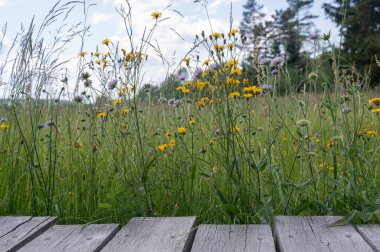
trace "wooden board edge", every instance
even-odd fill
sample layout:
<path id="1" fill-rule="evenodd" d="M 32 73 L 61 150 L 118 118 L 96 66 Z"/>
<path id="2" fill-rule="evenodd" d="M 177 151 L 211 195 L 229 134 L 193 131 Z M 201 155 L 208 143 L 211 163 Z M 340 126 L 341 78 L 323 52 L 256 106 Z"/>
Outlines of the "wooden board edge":
<path id="1" fill-rule="evenodd" d="M 199 226 L 198 224 L 197 217 L 195 216 L 190 216 L 194 218 L 194 221 L 189 234 L 186 239 L 184 247 L 182 251 L 185 252 L 190 252 L 192 248 L 197 231 Z"/>
<path id="2" fill-rule="evenodd" d="M 95 252 L 99 252 L 110 242 L 121 229 L 120 225 L 118 224 L 116 224 L 113 230 L 103 241 L 94 251 Z"/>
<path id="3" fill-rule="evenodd" d="M 371 240 L 367 237 L 365 233 L 361 231 L 357 225 L 353 225 L 355 229 L 363 239 L 371 248 L 372 249 L 376 252 L 379 252 L 380 251 L 379 248 L 376 247 L 375 244 L 373 244 Z"/>
<path id="4" fill-rule="evenodd" d="M 48 217 L 46 220 L 41 223 L 41 224 L 46 221 L 49 221 L 29 236 L 27 237 L 19 243 L 15 245 L 15 246 L 8 250 L 10 252 L 16 251 L 18 250 L 33 240 L 46 231 L 60 220 L 59 219 L 58 217 Z M 36 215 L 35 217 L 37 217 Z"/>

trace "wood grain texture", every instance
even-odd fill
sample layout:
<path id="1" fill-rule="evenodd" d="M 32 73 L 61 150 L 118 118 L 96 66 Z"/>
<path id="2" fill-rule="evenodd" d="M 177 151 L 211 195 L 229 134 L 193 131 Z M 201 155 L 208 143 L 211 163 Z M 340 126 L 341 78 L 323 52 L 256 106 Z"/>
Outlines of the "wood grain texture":
<path id="1" fill-rule="evenodd" d="M 358 231 L 366 241 L 376 252 L 380 252 L 380 225 L 358 225 L 357 228 Z"/>
<path id="2" fill-rule="evenodd" d="M 196 217 L 164 217 L 162 218 L 134 218 L 129 221 L 107 245 L 102 251 L 129 251 L 138 252 L 142 251 L 146 252 L 161 251 L 169 252 L 174 251 L 189 251 L 194 238 L 194 228 L 196 224 Z"/>
<path id="3" fill-rule="evenodd" d="M 117 224 L 93 224 L 89 225 L 55 225 L 19 250 L 23 252 L 47 252 L 52 251 L 57 252 L 61 252 L 65 251 L 70 252 L 81 252 L 100 251 L 114 236 L 120 228 Z"/>
<path id="4" fill-rule="evenodd" d="M 200 225 L 198 228 L 191 251 L 196 252 L 213 251 L 217 252 L 224 251 L 226 252 L 231 251 L 235 251 L 270 252 L 275 251 L 275 247 L 270 226 L 268 225 Z"/>
<path id="5" fill-rule="evenodd" d="M 59 220 L 55 217 L 31 217 L 21 216 L 19 217 L 0 217 L 0 245 L 1 251 L 15 251 L 23 246 L 45 231 L 55 223 Z"/>
<path id="6" fill-rule="evenodd" d="M 315 251 L 345 251 L 343 252 L 358 251 L 362 252 L 369 251 L 373 251 L 367 243 L 355 229 L 352 225 L 339 226 L 335 227 L 329 227 L 327 226 L 341 218 L 342 217 L 326 216 L 305 217 L 281 216 L 276 216 L 274 220 L 274 231 L 275 239 L 278 250 L 286 252 L 289 251 L 293 252 L 302 251 L 312 252 Z"/>

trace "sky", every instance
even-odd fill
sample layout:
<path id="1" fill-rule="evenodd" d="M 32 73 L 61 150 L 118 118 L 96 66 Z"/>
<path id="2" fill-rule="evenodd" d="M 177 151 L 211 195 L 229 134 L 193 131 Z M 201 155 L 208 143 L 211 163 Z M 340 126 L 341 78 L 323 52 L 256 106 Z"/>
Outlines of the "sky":
<path id="1" fill-rule="evenodd" d="M 192 46 L 195 35 L 204 30 L 206 34 L 212 32 L 204 7 L 199 4 L 195 4 L 193 0 L 130 0 L 132 7 L 134 38 L 140 38 L 145 27 L 150 28 L 154 23 L 150 15 L 151 11 L 163 11 L 163 18 L 170 18 L 158 26 L 154 38 L 160 44 L 160 48 L 165 58 L 178 62 Z M 86 23 L 91 26 L 88 35 L 85 40 L 83 50 L 88 52 L 95 51 L 97 45 L 102 52 L 101 41 L 105 38 L 109 38 L 114 42 L 119 41 L 121 46 L 127 46 L 127 38 L 121 17 L 116 11 L 126 0 L 91 0 L 95 5 L 90 8 Z M 36 24 L 41 23 L 56 1 L 52 0 L 0 0 L 0 27 L 7 23 L 8 31 L 3 43 L 3 47 L 0 53 L 0 61 L 2 61 L 11 44 L 13 38 L 20 29 L 22 23 L 28 25 L 34 16 Z M 230 18 L 230 7 L 232 6 L 233 27 L 238 28 L 242 18 L 243 6 L 247 0 L 208 0 L 208 12 L 213 31 L 228 33 Z M 164 79 L 166 72 L 166 68 L 162 66 L 161 60 L 153 54 L 143 70 L 147 73 L 144 82 L 158 83 Z M 334 24 L 325 16 L 321 7 L 324 2 L 329 2 L 329 0 L 315 0 L 312 13 L 320 17 L 315 20 L 316 28 L 323 33 L 332 30 L 333 38 L 337 37 L 337 30 Z M 71 72 L 75 71 L 77 62 L 77 56 L 81 48 L 81 41 L 77 40 L 67 46 L 65 57 L 73 60 L 67 65 Z M 264 11 L 269 15 L 273 14 L 275 9 L 287 8 L 286 0 L 257 0 L 264 5 Z M 83 20 L 84 15 L 81 6 L 76 6 L 67 22 L 74 24 Z M 49 32 L 44 35 L 49 38 Z M 65 3 L 70 0 L 61 0 Z"/>

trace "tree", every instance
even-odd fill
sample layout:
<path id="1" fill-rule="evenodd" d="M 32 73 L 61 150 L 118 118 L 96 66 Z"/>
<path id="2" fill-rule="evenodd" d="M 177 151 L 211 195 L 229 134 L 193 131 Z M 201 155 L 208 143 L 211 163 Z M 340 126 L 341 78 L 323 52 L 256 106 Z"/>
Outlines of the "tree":
<path id="1" fill-rule="evenodd" d="M 256 0 L 247 0 L 247 2 L 243 7 L 243 19 L 240 24 L 240 31 L 243 36 L 247 38 L 246 43 L 251 52 L 254 50 L 254 45 L 260 43 L 261 33 L 260 31 L 262 27 L 260 24 L 262 20 L 265 15 L 261 12 L 263 7 L 263 6 L 258 4 Z"/>
<path id="2" fill-rule="evenodd" d="M 327 16 L 329 17 L 340 27 L 340 31 L 343 38 L 342 49 L 342 56 L 349 62 L 355 63 L 358 68 L 363 70 L 367 66 L 369 66 L 373 74 L 372 85 L 379 85 L 380 79 L 380 68 L 377 67 L 374 59 L 375 55 L 380 56 L 380 0 L 334 0 L 334 3 L 330 4 L 325 3 L 323 7 Z"/>

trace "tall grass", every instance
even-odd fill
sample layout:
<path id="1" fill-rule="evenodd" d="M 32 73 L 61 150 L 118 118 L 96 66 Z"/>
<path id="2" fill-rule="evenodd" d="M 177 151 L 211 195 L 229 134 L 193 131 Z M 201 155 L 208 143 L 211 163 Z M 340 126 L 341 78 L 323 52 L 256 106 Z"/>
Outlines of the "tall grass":
<path id="1" fill-rule="evenodd" d="M 157 101 L 138 101 L 137 94 L 143 83 L 143 68 L 148 58 L 148 49 L 153 47 L 152 37 L 157 27 L 166 19 L 159 13 L 152 14 L 155 24 L 144 31 L 142 40 L 136 41 L 133 36 L 132 9 L 128 1 L 118 12 L 124 21 L 129 41 L 129 48 L 120 48 L 117 41 L 102 40 L 101 50 L 86 54 L 81 52 L 79 59 L 77 84 L 70 103 L 61 99 L 67 88 L 67 79 L 59 80 L 64 63 L 59 60 L 66 44 L 78 36 L 85 40 L 86 24 L 74 25 L 49 47 L 45 46 L 41 35 L 50 22 L 61 16 L 64 22 L 77 2 L 55 5 L 40 29 L 36 29 L 33 21 L 14 43 L 18 47 L 7 86 L 10 90 L 8 102 L 0 106 L 0 154 L 0 214 L 58 215 L 66 223 L 93 222 L 125 222 L 134 216 L 161 216 L 198 215 L 201 222 L 224 223 L 269 223 L 275 214 L 298 215 L 345 215 L 358 222 L 379 222 L 379 181 L 380 163 L 379 114 L 376 109 L 380 101 L 368 99 L 379 96 L 366 89 L 368 78 L 359 74 L 354 68 L 344 69 L 331 48 L 332 69 L 322 70 L 324 55 L 315 57 L 308 78 L 302 80 L 301 92 L 292 86 L 295 76 L 282 66 L 280 57 L 271 65 L 260 62 L 258 53 L 253 55 L 257 84 L 246 77 L 238 66 L 244 51 L 246 39 L 230 26 L 224 33 L 198 34 L 193 48 L 180 64 L 192 75 L 175 91 L 181 99 L 162 98 Z M 47 91 L 49 82 L 62 85 L 55 94 Z M 317 83 L 323 82 L 323 92 L 310 92 Z M 204 51 L 208 56 L 201 60 L 195 49 Z M 84 3 L 79 3 L 86 13 L 89 6 Z M 279 92 L 284 88 L 288 95 L 280 97 Z M 159 46 L 154 46 L 155 51 L 160 55 Z M 277 70 L 278 74 L 273 75 L 271 70 Z"/>

